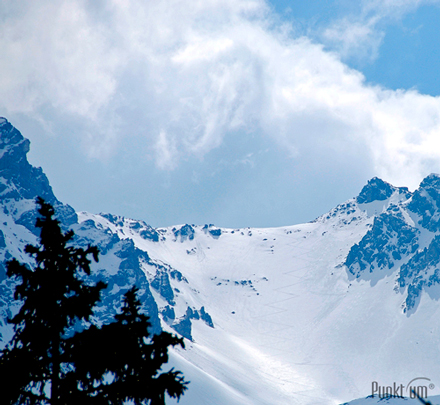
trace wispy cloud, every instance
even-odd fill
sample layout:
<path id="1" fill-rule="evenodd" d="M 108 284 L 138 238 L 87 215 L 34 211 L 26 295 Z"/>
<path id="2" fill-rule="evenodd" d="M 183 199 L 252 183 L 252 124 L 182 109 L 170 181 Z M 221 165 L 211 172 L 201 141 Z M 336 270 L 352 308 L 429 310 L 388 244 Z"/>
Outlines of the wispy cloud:
<path id="1" fill-rule="evenodd" d="M 176 166 L 176 149 L 174 141 L 168 137 L 165 131 L 161 131 L 155 145 L 157 166 L 161 169 L 166 170 L 173 170 Z"/>
<path id="2" fill-rule="evenodd" d="M 343 59 L 356 58 L 356 59 L 371 62 L 377 58 L 385 36 L 386 27 L 390 24 L 396 24 L 406 15 L 416 10 L 423 5 L 429 5 L 440 4 L 439 0 L 364 0 L 360 2 L 358 11 L 356 13 L 352 12 L 332 22 L 329 26 L 322 30 L 320 37 L 321 40 L 340 54 Z"/>

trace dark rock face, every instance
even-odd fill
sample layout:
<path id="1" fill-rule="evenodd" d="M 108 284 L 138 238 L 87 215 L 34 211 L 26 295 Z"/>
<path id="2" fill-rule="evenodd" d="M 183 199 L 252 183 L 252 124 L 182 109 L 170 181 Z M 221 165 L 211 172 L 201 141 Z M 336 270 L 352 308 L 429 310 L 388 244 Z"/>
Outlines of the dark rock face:
<path id="1" fill-rule="evenodd" d="M 176 280 L 180 282 L 182 281 L 188 283 L 187 279 L 182 275 L 182 273 L 177 270 L 174 269 L 170 271 L 170 274 L 171 278 Z"/>
<path id="2" fill-rule="evenodd" d="M 100 258 L 105 259 L 105 255 L 112 255 L 120 260 L 111 262 L 112 267 L 101 268 L 99 263 L 94 266 L 95 270 L 90 279 L 94 282 L 101 280 L 108 284 L 99 304 L 96 318 L 102 323 L 110 322 L 121 306 L 122 295 L 135 284 L 139 289 L 138 296 L 142 304 L 142 311 L 150 317 L 151 333 L 159 333 L 161 328 L 158 308 L 150 289 L 150 284 L 142 268 L 142 264 L 151 262 L 148 253 L 137 248 L 131 239 L 122 239 L 115 233 L 92 220 L 88 220 L 74 226 L 76 235 L 75 244 L 85 247 L 90 244 L 97 246 L 100 252 Z M 111 216 L 112 223 L 119 221 L 119 217 Z"/>
<path id="3" fill-rule="evenodd" d="M 0 176 L 2 179 L 2 183 L 0 187 L 0 199 L 34 199 L 37 195 L 42 197 L 48 202 L 52 204 L 56 201 L 48 180 L 40 168 L 34 168 L 28 162 L 26 156 L 30 149 L 30 143 L 28 139 L 23 138 L 22 134 L 3 118 L 0 118 L 0 149 L 2 153 L 0 160 Z"/>
<path id="4" fill-rule="evenodd" d="M 192 324 L 191 320 L 203 320 L 209 327 L 214 328 L 211 316 L 206 312 L 204 307 L 202 306 L 200 310 L 197 310 L 188 306 L 185 315 L 171 324 L 171 327 L 178 333 L 189 340 L 193 341 L 192 332 Z"/>
<path id="5" fill-rule="evenodd" d="M 217 239 L 218 238 L 221 236 L 221 229 L 212 229 L 210 230 L 209 231 L 210 235 Z"/>
<path id="6" fill-rule="evenodd" d="M 372 178 L 374 179 L 369 180 L 366 186 L 365 185 L 358 196 L 357 195 L 356 202 L 359 204 L 363 204 L 370 203 L 374 201 L 382 201 L 388 199 L 397 190 L 400 194 L 404 194 L 408 199 L 411 194 L 406 187 L 397 188 L 386 182 L 376 177 Z"/>
<path id="7" fill-rule="evenodd" d="M 157 231 L 153 228 L 151 226 L 147 226 L 147 227 L 140 229 L 139 233 L 143 239 L 148 239 L 158 243 L 159 240 L 159 235 Z"/>
<path id="8" fill-rule="evenodd" d="M 350 273 L 360 278 L 362 272 L 366 270 L 371 273 L 376 269 L 380 270 L 393 268 L 396 262 L 400 261 L 404 257 L 415 252 L 418 247 L 418 237 L 419 231 L 406 223 L 399 211 L 395 212 L 391 209 L 390 212 L 386 212 L 375 218 L 372 227 L 362 239 L 359 244 L 355 244 L 351 249 L 344 264 L 346 265 Z"/>
<path id="9" fill-rule="evenodd" d="M 160 295 L 171 305 L 175 305 L 174 298 L 174 293 L 170 283 L 169 277 L 167 273 L 164 269 L 158 269 L 155 277 L 151 284 L 152 287 L 159 292 Z"/>
<path id="10" fill-rule="evenodd" d="M 4 118 L 0 118 L 0 203 L 11 213 L 18 224 L 22 225 L 36 235 L 35 221 L 37 214 L 34 201 L 38 195 L 55 207 L 58 217 L 64 226 L 69 226 L 77 222 L 77 216 L 72 207 L 63 204 L 58 201 L 54 195 L 48 180 L 41 168 L 36 168 L 30 165 L 26 156 L 30 149 L 30 142 L 15 128 Z M 20 209 L 13 203 L 24 200 L 30 200 L 25 209 Z"/>
<path id="11" fill-rule="evenodd" d="M 358 278 L 372 279 L 371 274 L 375 274 L 376 279 L 384 277 L 397 270 L 397 279 L 396 290 L 406 295 L 403 307 L 404 312 L 410 314 L 415 311 L 423 291 L 429 291 L 429 288 L 440 284 L 440 237 L 438 233 L 440 229 L 440 176 L 436 174 L 431 174 L 424 179 L 417 190 L 410 194 L 406 188 L 396 188 L 376 178 L 372 179 L 362 190 L 360 194 L 356 199 L 357 203 L 367 203 L 376 200 L 384 200 L 397 192 L 403 197 L 397 205 L 389 205 L 386 211 L 375 217 L 372 227 L 365 235 L 359 243 L 352 246 L 344 263 L 347 267 L 348 273 Z M 423 249 L 419 249 L 421 244 Z"/>
<path id="12" fill-rule="evenodd" d="M 209 326 L 213 328 L 214 328 L 214 325 L 211 317 L 205 310 L 204 306 L 202 306 L 200 310 L 200 318 Z"/>
<path id="13" fill-rule="evenodd" d="M 5 238 L 3 233 L 0 229 L 0 248 L 5 248 L 6 246 Z"/>
<path id="14" fill-rule="evenodd" d="M 427 247 L 413 255 L 407 263 L 401 266 L 397 280 L 401 288 L 407 287 L 407 297 L 405 301 L 404 312 L 408 311 L 414 308 L 420 298 L 420 293 L 424 288 L 433 286 L 440 283 L 440 235 L 436 235 Z"/>
<path id="15" fill-rule="evenodd" d="M 136 248 L 132 240 L 126 239 L 116 243 L 113 249 L 114 254 L 121 259 L 117 272 L 113 275 L 106 277 L 104 281 L 108 283 L 108 287 L 102 301 L 106 317 L 112 317 L 120 306 L 122 296 L 133 284 L 139 288 L 138 297 L 142 304 L 142 311 L 149 316 L 151 325 L 150 333 L 159 333 L 161 330 L 158 307 L 150 290 L 150 285 L 142 268 L 142 263 L 149 260 L 148 253 Z"/>
<path id="16" fill-rule="evenodd" d="M 173 230 L 176 240 L 180 237 L 180 242 L 183 242 L 188 239 L 189 240 L 193 240 L 195 231 L 193 227 L 191 225 L 185 224 L 180 229 L 176 229 L 174 228 Z"/>
<path id="17" fill-rule="evenodd" d="M 420 219 L 419 219 L 418 224 L 432 232 L 436 232 L 440 230 L 440 176 L 435 174 L 431 174 L 424 179 L 417 190 L 415 191 L 411 200 L 408 205 L 408 209 L 418 215 Z"/>
<path id="18" fill-rule="evenodd" d="M 356 199 L 356 203 L 362 204 L 369 203 L 373 201 L 380 200 L 378 201 L 384 200 L 390 197 L 394 191 L 394 187 L 387 183 L 376 177 L 368 181 L 367 185 L 365 185 Z"/>
<path id="19" fill-rule="evenodd" d="M 205 233 L 205 234 L 207 233 L 215 239 L 217 239 L 221 236 L 222 232 L 220 228 L 216 228 L 213 224 L 205 224 L 203 228 L 202 229 Z"/>
<path id="20" fill-rule="evenodd" d="M 175 313 L 174 308 L 173 308 L 168 305 L 166 305 L 161 311 L 161 313 L 165 322 L 172 322 L 175 318 Z"/>
<path id="21" fill-rule="evenodd" d="M 191 321 L 189 318 L 185 316 L 176 323 L 172 325 L 173 329 L 182 336 L 191 341 L 193 341 L 192 332 L 192 326 Z"/>

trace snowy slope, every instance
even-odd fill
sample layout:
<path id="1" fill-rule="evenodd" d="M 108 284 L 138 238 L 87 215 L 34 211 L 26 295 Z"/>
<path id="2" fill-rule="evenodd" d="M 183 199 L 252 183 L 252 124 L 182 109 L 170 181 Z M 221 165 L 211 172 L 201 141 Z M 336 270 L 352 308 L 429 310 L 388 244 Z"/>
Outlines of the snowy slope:
<path id="1" fill-rule="evenodd" d="M 214 237 L 203 227 L 192 226 L 192 239 L 174 235 L 181 227 L 160 230 L 163 240 L 158 242 L 143 239 L 127 224 L 112 230 L 133 240 L 138 248 L 147 252 L 153 261 L 168 264 L 182 273 L 189 283 L 183 283 L 170 278 L 171 285 L 176 289 L 174 310 L 177 319 L 183 317 L 188 307 L 197 308 L 204 306 L 215 324 L 214 330 L 199 321 L 192 322 L 192 341 L 181 355 L 205 372 L 245 395 L 245 399 L 227 403 L 280 404 L 339 403 L 371 394 L 371 382 L 408 381 L 420 375 L 435 377 L 439 370 L 436 358 L 429 349 L 438 350 L 438 329 L 437 302 L 423 295 L 419 310 L 411 316 L 404 314 L 401 307 L 405 299 L 403 294 L 395 291 L 395 277 L 391 274 L 379 280 L 357 280 L 351 280 L 344 261 L 353 245 L 359 242 L 371 227 L 374 220 L 352 200 L 312 223 L 290 227 L 269 229 L 222 229 L 219 237 Z M 79 220 L 89 219 L 110 227 L 100 216 L 82 213 Z M 165 307 L 168 303 L 154 292 L 159 307 Z M 381 203 L 381 213 L 391 202 L 387 200 Z M 195 403 L 189 396 L 182 403 Z M 151 269 L 147 266 L 144 271 L 152 277 Z"/>
<path id="2" fill-rule="evenodd" d="M 429 298 L 421 302 L 427 307 L 409 317 L 402 312 L 405 295 L 395 291 L 396 283 L 393 273 L 368 280 L 354 280 L 344 263 L 352 247 L 362 239 L 373 226 L 376 216 L 368 215 L 369 211 L 379 215 L 395 203 L 402 200 L 397 192 L 386 200 L 360 204 L 353 199 L 312 223 L 290 227 L 269 229 L 221 229 L 218 237 L 208 232 L 213 228 L 187 225 L 158 230 L 162 240 L 157 242 L 142 238 L 129 220 L 121 221 L 119 226 L 98 215 L 80 214 L 80 220 L 90 220 L 134 241 L 136 247 L 147 252 L 154 262 L 166 263 L 183 274 L 189 283 L 183 283 L 170 278 L 170 284 L 180 292 L 175 294 L 173 308 L 177 319 L 184 317 L 188 307 L 196 309 L 204 306 L 211 316 L 215 325 L 213 330 L 193 320 L 192 336 L 194 340 L 181 355 L 206 372 L 245 394 L 246 400 L 237 403 L 296 403 L 337 403 L 371 393 L 371 381 L 410 381 L 414 376 L 414 364 L 420 368 L 418 374 L 434 376 L 438 370 L 435 358 L 425 348 L 430 344 L 433 349 L 438 345 L 436 313 L 436 301 Z M 156 301 L 162 309 L 169 304 L 156 292 Z M 149 265 L 144 269 L 151 282 L 154 273 Z"/>
<path id="3" fill-rule="evenodd" d="M 101 251 L 100 262 L 94 267 L 94 277 L 104 279 L 109 285 L 105 300 L 96 311 L 101 322 L 108 321 L 119 307 L 121 295 L 133 284 L 139 285 L 145 311 L 150 315 L 154 331 L 164 329 L 185 337 L 186 349 L 172 352 L 171 365 L 182 371 L 192 383 L 180 403 L 184 405 L 227 404 L 340 404 L 359 398 L 353 404 L 376 404 L 379 398 L 364 398 L 371 395 L 373 380 L 384 386 L 407 383 L 420 376 L 430 381 L 429 395 L 440 395 L 440 317 L 438 313 L 440 290 L 440 179 L 437 175 L 428 176 L 414 193 L 393 186 L 377 178 L 370 180 L 357 197 L 342 204 L 310 223 L 277 228 L 220 229 L 212 225 L 197 226 L 188 224 L 156 229 L 144 222 L 108 214 L 77 213 L 56 199 L 43 172 L 30 166 L 25 158 L 30 144 L 6 121 L 0 123 L 0 330 L 4 344 L 11 337 L 6 317 L 18 307 L 11 297 L 13 286 L 5 276 L 3 263 L 13 256 L 24 262 L 29 260 L 23 253 L 24 244 L 36 242 L 34 197 L 41 195 L 54 204 L 64 225 L 75 230 L 77 244 L 95 243 Z M 413 403 L 399 399 L 392 399 L 389 404 Z"/>

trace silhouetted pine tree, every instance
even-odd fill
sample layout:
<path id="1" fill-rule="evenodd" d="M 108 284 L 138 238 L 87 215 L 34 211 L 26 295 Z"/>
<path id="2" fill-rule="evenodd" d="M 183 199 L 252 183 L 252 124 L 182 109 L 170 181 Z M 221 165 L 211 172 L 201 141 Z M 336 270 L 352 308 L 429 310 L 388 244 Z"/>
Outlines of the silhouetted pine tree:
<path id="1" fill-rule="evenodd" d="M 146 315 L 139 313 L 140 303 L 136 296 L 137 288 L 133 287 L 125 293 L 123 301 L 122 312 L 115 316 L 116 322 L 106 325 L 101 328 L 93 327 L 73 339 L 73 346 L 76 350 L 74 356 L 83 360 L 76 363 L 76 376 L 80 383 L 79 387 L 82 393 L 87 393 L 88 398 L 93 398 L 97 404 L 116 405 L 130 400 L 135 404 L 165 405 L 165 393 L 174 398 L 180 398 L 187 388 L 187 384 L 180 372 L 173 369 L 167 372 L 161 372 L 161 367 L 168 362 L 168 347 L 179 345 L 184 347 L 183 339 L 165 332 L 150 337 L 147 328 L 151 326 Z"/>
<path id="2" fill-rule="evenodd" d="M 86 249 L 72 247 L 67 245 L 74 235 L 73 230 L 63 234 L 59 221 L 53 218 L 54 208 L 38 197 L 39 212 L 41 216 L 36 222 L 36 226 L 41 229 L 39 246 L 26 245 L 25 252 L 34 257 L 36 262 L 36 267 L 32 269 L 14 259 L 7 263 L 7 276 L 20 278 L 23 282 L 16 286 L 14 298 L 24 302 L 20 310 L 10 321 L 14 326 L 15 334 L 12 340 L 0 354 L 0 376 L 2 383 L 0 395 L 2 404 L 47 404 L 56 405 L 66 403 L 65 399 L 66 391 L 63 387 L 66 377 L 73 370 L 71 364 L 66 363 L 67 350 L 69 346 L 65 333 L 77 320 L 88 320 L 92 313 L 92 308 L 100 297 L 100 291 L 107 286 L 101 282 L 94 286 L 87 285 L 78 277 L 82 274 L 90 274 L 90 265 L 89 254 L 98 261 L 98 248 L 90 246 Z"/>
<path id="3" fill-rule="evenodd" d="M 161 372 L 161 368 L 168 360 L 168 347 L 179 345 L 184 347 L 183 340 L 166 332 L 150 337 L 148 331 L 148 316 L 139 313 L 140 303 L 136 296 L 138 290 L 134 287 L 125 293 L 121 313 L 115 316 L 115 322 L 99 327 L 93 325 L 88 329 L 69 337 L 66 332 L 79 320 L 88 321 L 106 283 L 100 282 L 93 286 L 87 285 L 80 277 L 90 273 L 90 253 L 98 261 L 98 249 L 90 245 L 86 250 L 68 245 L 74 235 L 73 230 L 63 234 L 58 220 L 53 218 L 54 208 L 38 197 L 40 218 L 36 222 L 36 226 L 41 229 L 40 246 L 27 245 L 24 251 L 36 258 L 36 266 L 33 270 L 14 259 L 7 263 L 7 276 L 20 278 L 22 283 L 16 286 L 14 298 L 23 301 L 23 306 L 10 322 L 14 324 L 15 335 L 12 340 L 0 354 L 1 404 L 18 405 L 48 404 L 53 405 L 77 405 L 82 403 L 89 405 L 120 405 L 130 399 L 136 404 L 165 405 L 165 393 L 179 399 L 187 388 L 187 383 L 179 371 Z"/>

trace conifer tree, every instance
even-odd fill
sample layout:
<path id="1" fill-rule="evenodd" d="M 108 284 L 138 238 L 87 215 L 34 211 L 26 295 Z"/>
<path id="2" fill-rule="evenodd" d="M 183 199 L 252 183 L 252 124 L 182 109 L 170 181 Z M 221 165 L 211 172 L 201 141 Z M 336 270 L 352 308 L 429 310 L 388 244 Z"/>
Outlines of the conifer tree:
<path id="1" fill-rule="evenodd" d="M 85 249 L 68 246 L 74 234 L 72 230 L 63 234 L 58 220 L 54 219 L 54 208 L 41 198 L 37 198 L 38 209 L 40 216 L 36 222 L 36 227 L 41 229 L 38 246 L 29 245 L 25 246 L 25 252 L 35 258 L 36 266 L 32 269 L 14 259 L 7 263 L 7 276 L 21 279 L 21 284 L 16 285 L 14 299 L 24 301 L 21 309 L 10 321 L 14 326 L 15 335 L 12 340 L 0 354 L 0 377 L 3 384 L 0 395 L 3 403 L 10 404 L 47 404 L 56 405 L 66 403 L 62 395 L 67 393 L 63 388 L 65 378 L 72 370 L 72 366 L 65 362 L 68 348 L 66 330 L 80 320 L 87 321 L 92 314 L 92 308 L 100 297 L 100 291 L 107 286 L 102 281 L 92 286 L 81 281 L 80 275 L 90 274 L 90 265 L 89 254 L 98 261 L 98 249 L 92 245 Z"/>
<path id="2" fill-rule="evenodd" d="M 7 276 L 22 279 L 16 287 L 14 298 L 23 301 L 21 309 L 10 321 L 14 326 L 15 334 L 12 340 L 0 354 L 0 379 L 4 384 L 0 393 L 1 402 L 10 405 L 77 405 L 83 403 L 89 405 L 121 405 L 130 400 L 135 404 L 164 405 L 166 392 L 169 396 L 180 399 L 188 385 L 179 371 L 162 372 L 161 368 L 168 360 L 168 347 L 179 345 L 184 347 L 183 340 L 166 332 L 150 337 L 148 331 L 150 324 L 147 316 L 139 312 L 141 305 L 136 295 L 137 290 L 134 286 L 124 296 L 121 313 L 115 316 L 115 322 L 98 327 L 92 324 L 88 329 L 73 335 L 71 329 L 77 321 L 89 321 L 105 283 L 99 282 L 93 286 L 83 282 L 84 275 L 90 275 L 90 255 L 98 262 L 98 250 L 94 245 L 85 249 L 68 246 L 74 235 L 73 230 L 63 234 L 59 221 L 53 218 L 54 208 L 38 197 L 40 218 L 36 220 L 36 227 L 41 229 L 39 246 L 27 245 L 24 251 L 35 258 L 36 266 L 32 269 L 14 259 L 7 263 Z"/>
<path id="3" fill-rule="evenodd" d="M 115 316 L 115 322 L 105 325 L 100 329 L 95 326 L 84 332 L 84 336 L 78 336 L 73 345 L 76 349 L 75 358 L 82 357 L 85 361 L 76 362 L 76 377 L 80 382 L 81 392 L 87 393 L 87 397 L 95 399 L 96 403 L 110 405 L 122 404 L 128 401 L 135 404 L 165 405 L 165 394 L 179 399 L 187 388 L 187 384 L 180 372 L 173 369 L 166 372 L 161 371 L 162 366 L 168 362 L 168 347 L 179 345 L 184 348 L 183 339 L 165 332 L 150 337 L 148 329 L 151 325 L 147 316 L 139 312 L 141 304 L 136 295 L 138 289 L 134 287 L 125 293 L 121 312 Z M 104 341 L 102 335 L 107 336 Z"/>

